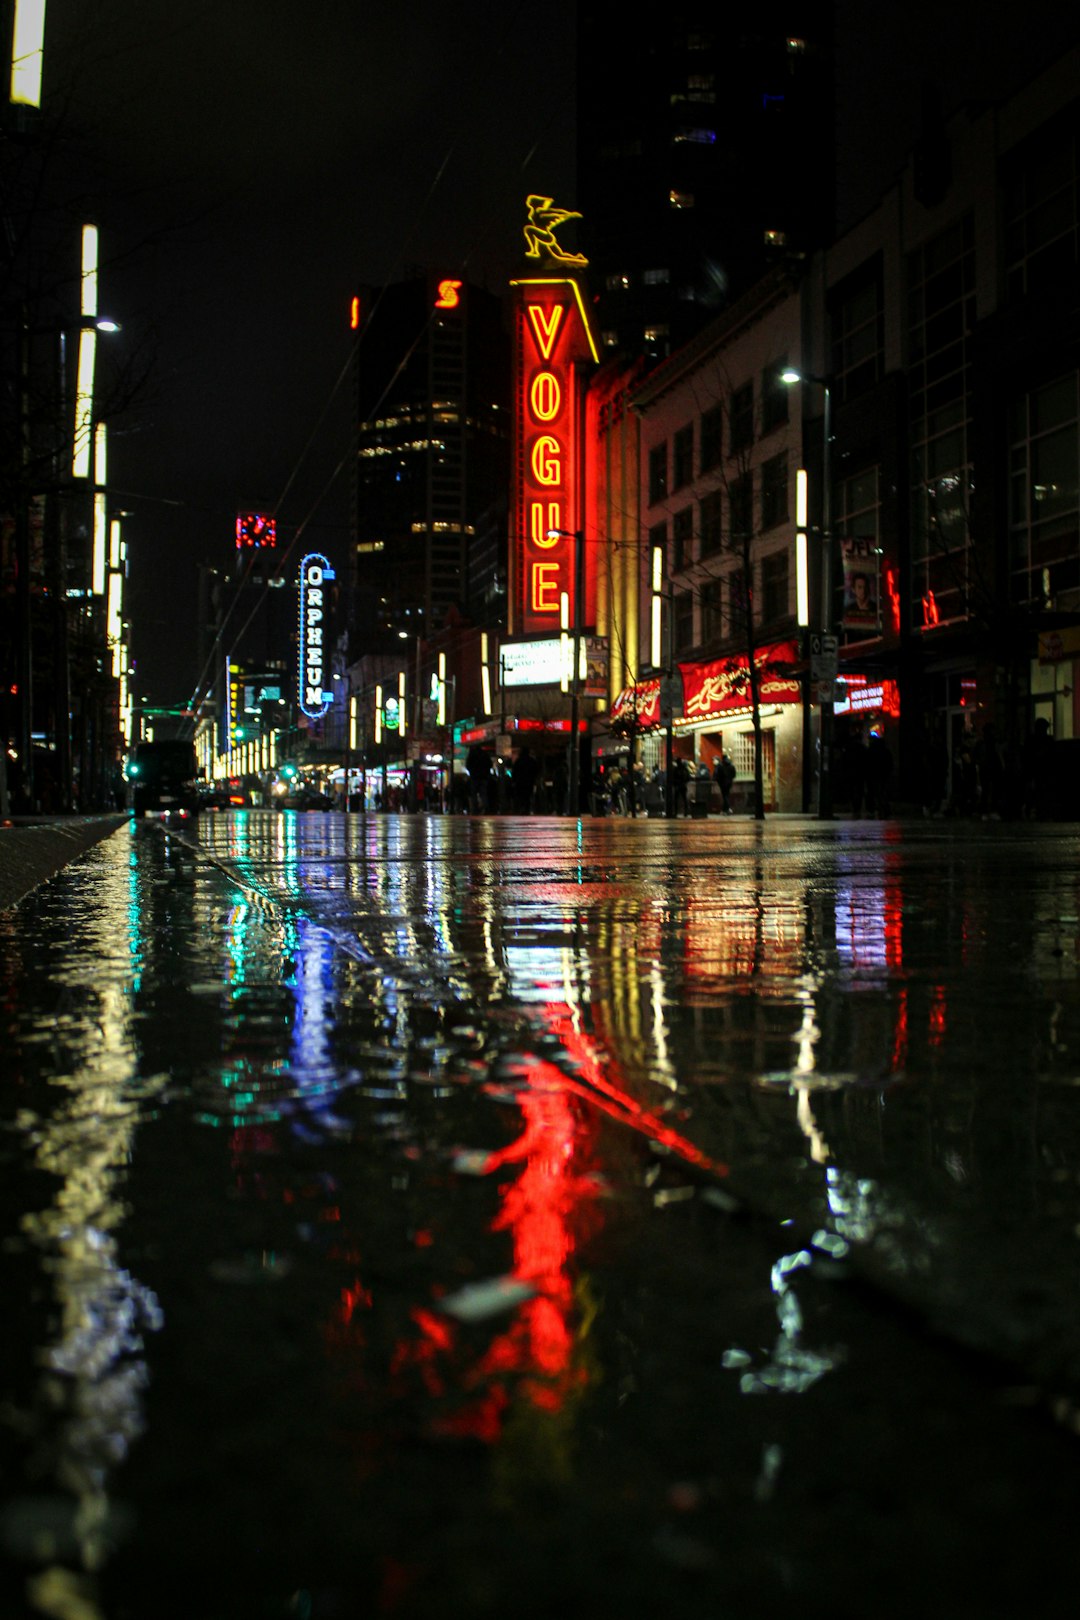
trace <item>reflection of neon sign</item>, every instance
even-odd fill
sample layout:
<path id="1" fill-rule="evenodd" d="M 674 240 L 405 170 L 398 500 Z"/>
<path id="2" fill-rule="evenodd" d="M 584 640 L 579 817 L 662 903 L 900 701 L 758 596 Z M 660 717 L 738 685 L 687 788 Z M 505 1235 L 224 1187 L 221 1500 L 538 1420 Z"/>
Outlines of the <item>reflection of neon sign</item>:
<path id="1" fill-rule="evenodd" d="M 515 631 L 529 633 L 557 630 L 559 626 L 562 596 L 566 595 L 570 623 L 585 622 L 585 604 L 575 605 L 573 533 L 580 521 L 578 498 L 579 481 L 578 428 L 581 405 L 577 369 L 580 362 L 598 357 L 578 282 L 568 278 L 539 278 L 519 281 L 515 321 L 515 404 L 516 455 L 513 614 Z"/>
<path id="2" fill-rule="evenodd" d="M 332 693 L 324 690 L 325 670 L 326 623 L 328 603 L 324 585 L 336 577 L 325 556 L 310 554 L 303 559 L 300 569 L 300 644 L 298 675 L 299 705 L 302 712 L 310 718 L 320 719 L 332 704 Z"/>

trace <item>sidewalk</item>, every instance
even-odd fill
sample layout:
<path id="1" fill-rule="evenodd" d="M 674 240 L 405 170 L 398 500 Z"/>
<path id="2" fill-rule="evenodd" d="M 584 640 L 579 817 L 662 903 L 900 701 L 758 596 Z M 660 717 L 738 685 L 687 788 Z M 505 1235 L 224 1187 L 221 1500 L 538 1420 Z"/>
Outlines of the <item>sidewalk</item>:
<path id="1" fill-rule="evenodd" d="M 89 816 L 12 817 L 0 822 L 0 910 L 9 909 L 37 887 L 125 823 L 128 815 L 116 812 Z"/>

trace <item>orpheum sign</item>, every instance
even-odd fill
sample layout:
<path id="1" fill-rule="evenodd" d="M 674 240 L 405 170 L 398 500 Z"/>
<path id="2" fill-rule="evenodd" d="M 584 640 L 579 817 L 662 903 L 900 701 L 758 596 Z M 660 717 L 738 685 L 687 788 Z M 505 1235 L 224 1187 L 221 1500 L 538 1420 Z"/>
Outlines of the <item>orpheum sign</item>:
<path id="1" fill-rule="evenodd" d="M 517 635 L 559 633 L 562 594 L 567 593 L 569 625 L 587 623 L 587 604 L 575 605 L 575 533 L 582 526 L 581 364 L 598 358 L 579 283 L 569 276 L 540 277 L 514 281 L 514 444 L 511 633 Z M 591 574 L 592 556 L 586 555 L 586 567 Z"/>
<path id="2" fill-rule="evenodd" d="M 332 704 L 333 694 L 329 687 L 328 655 L 330 648 L 329 624 L 330 592 L 327 587 L 336 575 L 324 555 L 308 554 L 301 562 L 299 584 L 299 655 L 298 666 L 299 708 L 311 719 L 320 719 Z"/>

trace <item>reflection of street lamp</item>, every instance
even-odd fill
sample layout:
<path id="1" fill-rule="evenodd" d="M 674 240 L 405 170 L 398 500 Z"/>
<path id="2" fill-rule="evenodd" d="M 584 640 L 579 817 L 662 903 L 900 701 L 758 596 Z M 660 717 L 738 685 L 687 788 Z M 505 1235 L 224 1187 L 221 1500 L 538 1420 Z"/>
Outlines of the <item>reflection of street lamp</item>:
<path id="1" fill-rule="evenodd" d="M 822 470 L 821 589 L 819 623 L 823 638 L 833 635 L 832 615 L 831 449 L 832 437 L 831 412 L 832 379 L 800 372 L 795 369 L 786 369 L 780 375 L 780 381 L 789 386 L 801 383 L 811 383 L 823 388 L 824 402 Z M 831 819 L 833 812 L 832 783 L 832 763 L 835 679 L 828 683 L 830 690 L 829 698 L 821 701 L 820 745 L 821 749 L 818 814 L 819 819 Z"/>
<path id="2" fill-rule="evenodd" d="M 573 531 L 553 528 L 546 531 L 549 539 L 561 537 L 572 538 L 575 542 L 573 619 L 571 631 L 572 641 L 571 715 L 571 731 L 568 782 L 568 813 L 575 816 L 580 812 L 580 791 L 579 787 L 580 753 L 578 734 L 580 690 L 580 654 L 582 603 L 584 579 L 584 530 Z"/>

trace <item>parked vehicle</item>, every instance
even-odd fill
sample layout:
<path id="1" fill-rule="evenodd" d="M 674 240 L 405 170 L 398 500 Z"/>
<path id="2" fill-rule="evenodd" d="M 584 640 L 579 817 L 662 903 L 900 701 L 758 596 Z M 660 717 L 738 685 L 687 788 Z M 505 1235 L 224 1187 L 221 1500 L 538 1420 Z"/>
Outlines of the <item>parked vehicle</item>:
<path id="1" fill-rule="evenodd" d="M 142 819 L 149 812 L 191 815 L 197 815 L 202 807 L 199 791 L 199 771 L 193 743 L 172 739 L 138 743 L 129 757 L 126 772 L 132 788 L 132 803 L 135 816 Z"/>
<path id="2" fill-rule="evenodd" d="M 279 796 L 274 801 L 280 810 L 294 810 L 298 811 L 319 810 L 327 811 L 332 808 L 333 802 L 330 796 L 312 788 L 300 788 Z"/>

